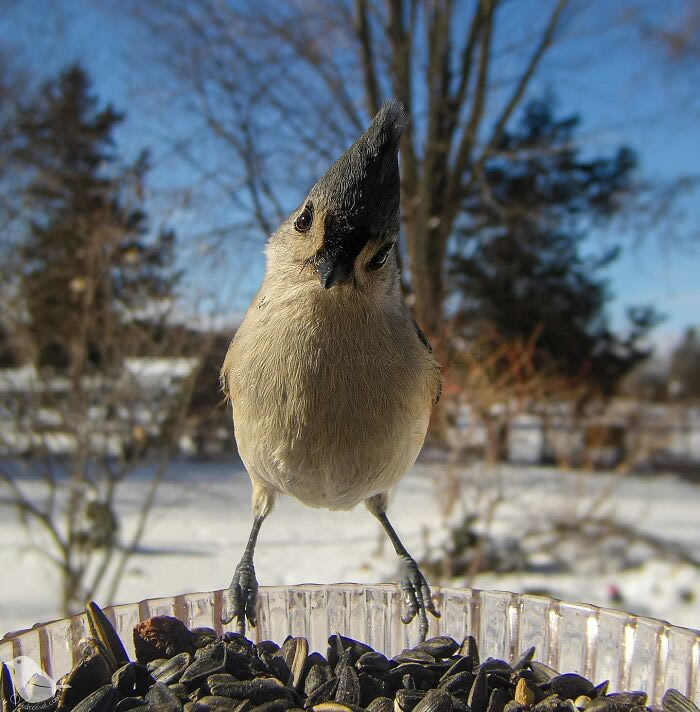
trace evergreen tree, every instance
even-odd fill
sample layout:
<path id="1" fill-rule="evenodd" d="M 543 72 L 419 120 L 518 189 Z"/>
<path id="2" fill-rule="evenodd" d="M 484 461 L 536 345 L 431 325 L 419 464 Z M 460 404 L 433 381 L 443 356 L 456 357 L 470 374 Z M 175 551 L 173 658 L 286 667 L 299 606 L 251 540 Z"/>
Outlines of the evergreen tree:
<path id="1" fill-rule="evenodd" d="M 174 233 L 162 229 L 155 240 L 148 240 L 148 222 L 143 207 L 143 182 L 150 165 L 145 151 L 131 165 L 122 166 L 115 144 L 114 131 L 124 117 L 110 106 L 103 107 L 91 90 L 89 77 L 80 66 L 72 66 L 43 87 L 38 99 L 21 107 L 18 124 L 21 143 L 13 158 L 29 173 L 29 183 L 26 194 L 28 220 L 23 248 L 23 287 L 39 364 L 81 372 L 86 366 L 105 368 L 122 354 L 125 336 L 137 312 L 148 314 L 153 304 L 171 297 L 178 275 L 172 270 Z"/>
<path id="2" fill-rule="evenodd" d="M 537 361 L 562 375 L 587 379 L 596 387 L 609 393 L 623 375 L 648 354 L 639 341 L 659 319 L 651 308 L 630 309 L 630 330 L 624 338 L 613 334 L 607 324 L 605 310 L 611 296 L 600 271 L 619 256 L 615 247 L 594 258 L 583 257 L 581 246 L 589 230 L 614 215 L 631 189 L 631 175 L 636 163 L 633 153 L 625 147 L 609 158 L 582 159 L 573 141 L 578 117 L 555 118 L 550 99 L 532 101 L 526 106 L 521 122 L 513 132 L 505 132 L 497 152 L 484 165 L 482 186 L 471 196 L 468 207 L 469 223 L 462 226 L 461 237 L 451 261 L 451 276 L 459 296 L 458 319 L 462 333 L 472 340 L 494 332 L 500 339 L 526 341 L 536 332 Z"/>

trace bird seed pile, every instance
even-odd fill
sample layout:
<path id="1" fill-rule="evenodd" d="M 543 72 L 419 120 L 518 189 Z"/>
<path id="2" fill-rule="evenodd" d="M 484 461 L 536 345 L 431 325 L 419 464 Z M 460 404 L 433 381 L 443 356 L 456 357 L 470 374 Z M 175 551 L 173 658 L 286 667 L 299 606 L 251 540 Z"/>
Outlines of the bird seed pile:
<path id="1" fill-rule="evenodd" d="M 446 635 L 429 639 L 390 659 L 361 642 L 338 635 L 330 635 L 326 655 L 309 651 L 308 641 L 302 637 L 288 637 L 281 646 L 269 640 L 255 644 L 235 632 L 218 636 L 211 628 L 188 629 L 178 619 L 162 616 L 151 618 L 133 628 L 137 662 L 130 661 L 118 636 L 98 607 L 90 603 L 87 615 L 93 637 L 83 645 L 83 657 L 60 682 L 66 685 L 49 703 L 42 703 L 42 710 L 89 712 L 219 712 L 304 712 L 556 712 L 646 712 L 647 694 L 639 691 L 607 693 L 608 682 L 596 684 L 575 673 L 560 673 L 534 659 L 534 649 L 527 650 L 514 662 L 490 658 L 481 661 L 475 639 L 469 635 L 461 644 Z M 662 707 L 653 712 L 700 712 L 694 703 L 672 688 L 663 697 Z M 6 706 L 12 692 L 7 668 L 3 665 L 3 710 L 18 708 Z M 19 709 L 33 709 L 24 702 Z"/>

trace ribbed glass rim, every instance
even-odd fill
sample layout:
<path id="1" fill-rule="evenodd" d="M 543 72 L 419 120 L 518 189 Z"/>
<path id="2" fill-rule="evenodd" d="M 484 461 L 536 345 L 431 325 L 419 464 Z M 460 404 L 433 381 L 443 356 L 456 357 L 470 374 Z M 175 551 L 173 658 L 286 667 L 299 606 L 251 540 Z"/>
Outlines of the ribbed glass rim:
<path id="1" fill-rule="evenodd" d="M 469 633 L 476 638 L 482 659 L 489 656 L 512 661 L 523 650 L 534 645 L 536 659 L 562 672 L 576 672 L 596 683 L 610 679 L 610 690 L 646 690 L 650 704 L 658 704 L 667 688 L 676 688 L 700 706 L 700 631 L 674 626 L 665 621 L 583 603 L 570 602 L 539 595 L 464 588 L 433 587 L 435 601 L 442 614 L 440 619 L 431 618 L 429 635 L 449 635 L 459 640 Z M 280 643 L 287 635 L 301 635 L 309 639 L 310 648 L 325 654 L 328 634 L 339 633 L 365 642 L 390 656 L 417 642 L 417 623 L 406 627 L 401 621 L 402 594 L 398 585 L 341 583 L 263 587 L 259 589 L 258 627 L 246 633 L 253 640 L 273 639 Z M 189 627 L 208 626 L 220 633 L 236 629 L 232 624 L 221 625 L 225 590 L 198 592 L 116 605 L 104 609 L 133 658 L 134 650 L 131 632 L 135 624 L 157 614 L 178 617 Z M 57 677 L 68 671 L 79 657 L 78 642 L 89 635 L 84 613 L 6 635 L 0 642 L 0 661 L 26 654 L 36 660 L 48 674 Z"/>

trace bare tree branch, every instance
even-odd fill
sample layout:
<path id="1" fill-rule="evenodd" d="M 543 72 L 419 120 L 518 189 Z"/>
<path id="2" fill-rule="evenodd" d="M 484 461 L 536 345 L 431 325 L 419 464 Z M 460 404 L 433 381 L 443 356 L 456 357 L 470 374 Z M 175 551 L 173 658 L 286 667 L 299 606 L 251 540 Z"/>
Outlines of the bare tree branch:
<path id="1" fill-rule="evenodd" d="M 190 14 L 172 0 L 154 0 L 158 9 L 139 7 L 138 13 L 148 15 L 159 42 L 169 43 L 172 51 L 163 53 L 168 63 L 175 57 L 177 72 L 198 95 L 207 96 L 206 115 L 211 128 L 233 153 L 235 184 L 244 187 L 245 209 L 268 233 L 277 218 L 274 197 L 280 193 L 275 184 L 293 172 L 298 179 L 300 160 L 311 165 L 303 179 L 311 186 L 316 168 L 337 156 L 366 125 L 365 110 L 371 115 L 380 107 L 383 91 L 390 90 L 412 117 L 401 143 L 402 235 L 408 252 L 407 275 L 415 301 L 415 316 L 427 332 L 436 332 L 442 317 L 446 261 L 457 215 L 464 210 L 464 195 L 490 194 L 483 182 L 484 171 L 475 167 L 480 141 L 497 140 L 519 106 L 546 50 L 552 45 L 562 12 L 570 0 L 554 0 L 552 13 L 536 20 L 536 32 L 520 39 L 517 46 L 503 41 L 510 5 L 502 0 L 476 0 L 466 8 L 453 0 L 424 3 L 414 0 L 359 0 L 287 5 L 282 13 L 271 4 L 239 4 L 229 1 L 207 2 L 203 10 Z M 524 69 L 516 77 L 496 82 L 502 56 L 525 55 Z M 492 92 L 508 94 L 502 108 L 489 98 Z M 278 120 L 275 133 L 267 126 L 271 114 Z M 495 132 L 485 130 L 485 121 L 497 120 Z M 265 153 L 269 144 L 275 159 Z"/>
<path id="2" fill-rule="evenodd" d="M 28 515 L 41 524 L 50 536 L 63 556 L 67 554 L 67 543 L 62 537 L 55 523 L 47 513 L 41 510 L 27 498 L 13 477 L 7 474 L 4 470 L 0 469 L 0 480 L 4 481 L 10 488 L 13 492 L 15 496 L 5 501 L 18 507 L 20 511 L 23 515 Z"/>
<path id="3" fill-rule="evenodd" d="M 368 21 L 366 0 L 355 0 L 357 37 L 360 43 L 361 53 L 361 64 L 363 72 L 365 87 L 365 99 L 369 115 L 374 116 L 378 111 L 381 103 L 376 70 L 370 26 Z"/>
<path id="4" fill-rule="evenodd" d="M 474 52 L 478 42 L 484 16 L 482 10 L 481 3 L 478 3 L 474 10 L 471 22 L 467 41 L 462 52 L 462 61 L 459 74 L 459 83 L 452 100 L 452 111 L 453 121 L 456 122 L 461 107 L 465 99 L 471 76 L 471 72 L 473 64 Z"/>
<path id="5" fill-rule="evenodd" d="M 455 156 L 454 165 L 448 179 L 447 188 L 447 203 L 449 214 L 447 221 L 449 225 L 459 209 L 459 201 L 462 178 L 471 157 L 479 126 L 482 118 L 485 106 L 494 13 L 494 7 L 493 0 L 482 0 L 483 28 L 481 32 L 479 58 L 475 90 L 471 111 Z"/>
<path id="6" fill-rule="evenodd" d="M 541 59 L 552 43 L 562 14 L 562 13 L 571 0 L 558 0 L 537 45 L 528 62 L 524 71 L 520 77 L 512 94 L 495 123 L 492 136 L 483 150 L 480 160 L 484 158 L 492 148 L 496 146 L 502 135 L 504 129 L 513 112 L 520 102 L 530 81 L 535 73 Z"/>
<path id="7" fill-rule="evenodd" d="M 388 0 L 389 15 L 387 29 L 387 33 L 391 48 L 391 81 L 394 93 L 406 110 L 410 112 L 412 108 L 412 39 L 415 23 L 415 3 L 411 3 L 408 28 L 403 26 L 403 0 Z M 413 124 L 409 123 L 402 138 L 400 159 L 402 171 L 402 190 L 407 199 L 404 204 L 405 210 L 412 211 L 414 203 L 417 199 L 418 163 L 414 138 L 415 132 Z"/>

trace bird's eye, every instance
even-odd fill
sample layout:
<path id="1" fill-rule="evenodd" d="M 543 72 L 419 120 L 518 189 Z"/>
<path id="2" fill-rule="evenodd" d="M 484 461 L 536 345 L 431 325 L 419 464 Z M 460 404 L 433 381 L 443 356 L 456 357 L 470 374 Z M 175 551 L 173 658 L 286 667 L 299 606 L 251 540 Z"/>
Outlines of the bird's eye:
<path id="1" fill-rule="evenodd" d="M 313 221 L 313 212 L 310 204 L 307 204 L 296 219 L 294 225 L 296 230 L 303 233 L 309 230 Z"/>
<path id="2" fill-rule="evenodd" d="M 370 261 L 367 266 L 369 270 L 376 270 L 383 266 L 387 259 L 395 243 L 393 242 L 389 242 L 382 246 Z"/>

